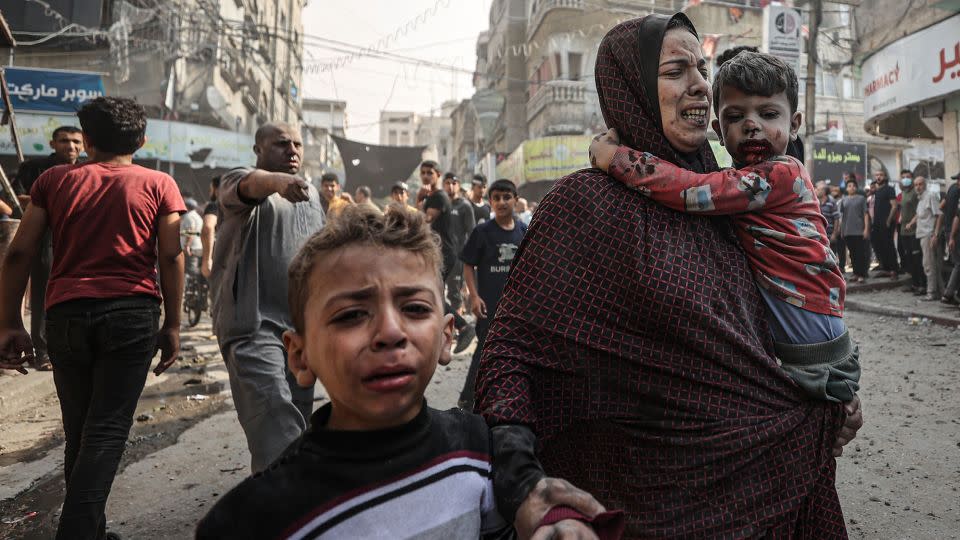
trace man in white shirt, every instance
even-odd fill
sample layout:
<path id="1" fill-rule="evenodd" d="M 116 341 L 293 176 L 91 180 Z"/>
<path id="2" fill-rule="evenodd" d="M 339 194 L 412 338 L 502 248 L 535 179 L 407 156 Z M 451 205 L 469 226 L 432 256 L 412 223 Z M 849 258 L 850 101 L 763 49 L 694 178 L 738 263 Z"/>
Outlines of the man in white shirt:
<path id="1" fill-rule="evenodd" d="M 923 300 L 939 300 L 942 287 L 941 265 L 942 257 L 939 247 L 936 225 L 937 219 L 942 213 L 940 206 L 939 194 L 928 189 L 927 182 L 924 177 L 918 177 L 913 180 L 919 199 L 916 215 L 913 220 L 916 226 L 916 237 L 920 241 L 924 272 L 927 278 L 927 293 Z"/>

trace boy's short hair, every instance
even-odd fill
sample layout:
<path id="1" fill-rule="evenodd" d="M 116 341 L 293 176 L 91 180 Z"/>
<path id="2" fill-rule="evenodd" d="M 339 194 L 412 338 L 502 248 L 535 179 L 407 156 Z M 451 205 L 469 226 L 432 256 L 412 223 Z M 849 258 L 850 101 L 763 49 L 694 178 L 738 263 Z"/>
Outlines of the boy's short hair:
<path id="1" fill-rule="evenodd" d="M 760 50 L 754 46 L 748 46 L 744 45 L 730 48 L 725 50 L 716 57 L 716 63 L 718 68 L 728 61 L 735 57 L 742 52 L 751 52 L 756 53 Z"/>
<path id="2" fill-rule="evenodd" d="M 516 186 L 511 180 L 507 179 L 498 179 L 491 185 L 488 191 L 491 194 L 496 191 L 504 191 L 509 192 L 515 197 L 518 195 Z"/>
<path id="3" fill-rule="evenodd" d="M 722 65 L 718 70 L 713 83 L 714 109 L 718 114 L 722 88 L 726 86 L 731 86 L 749 95 L 757 95 L 769 97 L 779 93 L 786 93 L 790 106 L 790 114 L 796 113 L 798 106 L 798 79 L 792 67 L 773 55 L 743 51 Z"/>
<path id="4" fill-rule="evenodd" d="M 859 188 L 859 184 L 857 180 L 852 178 L 850 178 L 845 182 L 844 187 L 848 187 L 851 183 L 854 184 L 855 187 Z"/>
<path id="5" fill-rule="evenodd" d="M 53 132 L 50 138 L 55 141 L 57 138 L 58 134 L 63 133 L 73 134 L 74 133 L 84 133 L 81 129 L 75 126 L 69 125 L 64 125 L 56 128 Z"/>
<path id="6" fill-rule="evenodd" d="M 334 182 L 339 183 L 338 175 L 333 172 L 329 172 L 323 174 L 320 179 L 321 183 L 328 182 Z"/>
<path id="7" fill-rule="evenodd" d="M 440 239 L 430 229 L 422 213 L 406 211 L 401 205 L 391 204 L 383 214 L 366 205 L 348 205 L 320 231 L 309 238 L 291 262 L 288 272 L 288 302 L 295 331 L 302 334 L 304 330 L 306 304 L 310 294 L 310 278 L 319 258 L 334 251 L 354 245 L 399 249 L 422 257 L 435 271 L 438 286 L 442 292 Z"/>
<path id="8" fill-rule="evenodd" d="M 370 188 L 366 186 L 361 186 L 357 188 L 357 193 L 361 193 L 368 198 L 372 198 L 372 193 Z"/>
<path id="9" fill-rule="evenodd" d="M 83 132 L 97 150 L 107 153 L 119 155 L 130 155 L 137 151 L 143 143 L 147 122 L 144 108 L 132 99 L 115 97 L 99 97 L 83 104 L 77 113 Z"/>
<path id="10" fill-rule="evenodd" d="M 913 172 L 907 169 L 904 169 L 900 171 L 900 173 L 901 175 L 906 174 L 913 175 Z"/>
<path id="11" fill-rule="evenodd" d="M 426 160 L 421 163 L 419 168 L 421 169 L 425 167 L 430 168 L 437 172 L 438 175 L 441 174 L 440 168 L 438 162 L 431 160 Z"/>
<path id="12" fill-rule="evenodd" d="M 448 172 L 443 175 L 443 181 L 445 182 L 450 181 L 459 183 L 459 179 L 455 173 L 452 172 Z"/>
<path id="13" fill-rule="evenodd" d="M 391 193 L 397 193 L 405 191 L 409 191 L 406 183 L 402 181 L 398 181 L 392 185 L 391 189 Z"/>

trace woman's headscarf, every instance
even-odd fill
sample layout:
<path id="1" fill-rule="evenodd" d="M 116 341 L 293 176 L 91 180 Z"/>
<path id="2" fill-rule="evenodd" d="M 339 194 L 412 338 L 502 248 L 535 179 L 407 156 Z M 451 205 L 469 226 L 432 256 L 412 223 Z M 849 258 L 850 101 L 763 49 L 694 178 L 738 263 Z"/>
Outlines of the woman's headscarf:
<path id="1" fill-rule="evenodd" d="M 565 478 L 594 494 L 607 507 L 627 510 L 627 537 L 766 537 L 832 538 L 845 531 L 833 479 L 835 463 L 829 451 L 841 418 L 840 408 L 804 401 L 797 387 L 779 368 L 773 356 L 764 307 L 744 256 L 735 242 L 707 217 L 678 213 L 653 202 L 594 168 L 561 178 L 540 205 L 517 255 L 483 350 L 477 386 L 477 410 L 492 424 L 524 424 L 536 433 L 540 446 L 538 454 L 548 474 Z M 690 163 L 670 146 L 659 127 L 656 94 L 655 67 L 669 18 L 653 15 L 613 27 L 601 44 L 595 72 L 605 119 L 630 144 L 681 165 Z M 711 170 L 717 167 L 707 143 L 690 159 Z M 504 483 L 496 487 L 503 493 L 517 488 Z"/>
<path id="2" fill-rule="evenodd" d="M 687 29 L 696 36 L 696 30 L 684 14 L 678 13 L 672 17 L 653 15 L 625 22 L 613 28 L 604 38 L 599 47 L 595 72 L 595 79 L 602 112 L 607 126 L 616 129 L 624 145 L 649 152 L 682 167 L 700 172 L 718 170 L 718 164 L 706 139 L 698 151 L 688 155 L 682 155 L 673 148 L 663 134 L 657 89 L 660 55 L 663 38 L 671 24 Z"/>

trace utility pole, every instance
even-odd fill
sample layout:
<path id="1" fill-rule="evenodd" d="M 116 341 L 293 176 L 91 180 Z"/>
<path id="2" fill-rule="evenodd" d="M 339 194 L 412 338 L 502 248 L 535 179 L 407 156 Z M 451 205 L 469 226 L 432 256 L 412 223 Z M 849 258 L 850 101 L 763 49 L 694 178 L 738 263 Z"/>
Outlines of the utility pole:
<path id="1" fill-rule="evenodd" d="M 805 166 L 811 179 L 815 179 L 814 162 L 814 139 L 816 128 L 816 105 L 815 101 L 816 91 L 816 76 L 818 60 L 817 45 L 819 29 L 822 18 L 822 0 L 810 0 L 809 33 L 807 51 L 807 62 L 805 91 L 806 139 L 804 146 L 806 150 Z"/>

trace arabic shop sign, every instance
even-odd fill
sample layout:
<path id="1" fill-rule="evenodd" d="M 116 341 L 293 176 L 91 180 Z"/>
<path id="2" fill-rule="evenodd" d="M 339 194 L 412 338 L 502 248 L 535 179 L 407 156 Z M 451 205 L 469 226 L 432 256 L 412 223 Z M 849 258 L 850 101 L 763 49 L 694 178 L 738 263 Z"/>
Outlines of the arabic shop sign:
<path id="1" fill-rule="evenodd" d="M 250 165 L 257 159 L 252 150 L 254 140 L 252 135 L 201 125 L 152 119 L 148 119 L 146 133 L 147 143 L 133 155 L 138 160 L 156 160 L 190 164 L 195 167 L 226 168 Z M 68 116 L 45 114 L 23 113 L 17 115 L 18 130 L 24 153 L 28 157 L 49 155 L 50 151 L 48 143 L 55 128 L 64 125 L 80 126 L 76 116 Z M 15 149 L 9 137 L 0 137 L 0 155 L 15 155 Z"/>
<path id="2" fill-rule="evenodd" d="M 865 144 L 826 142 L 814 142 L 814 150 L 813 155 L 814 161 L 815 181 L 831 179 L 833 185 L 837 185 L 841 180 L 844 173 L 854 172 L 862 187 L 867 170 L 867 148 Z"/>
<path id="3" fill-rule="evenodd" d="M 960 91 L 960 15 L 955 15 L 928 28 L 894 42 L 874 54 L 865 61 L 862 68 L 865 119 L 868 121 L 896 110 L 954 92 Z"/>
<path id="4" fill-rule="evenodd" d="M 3 67 L 13 109 L 17 111 L 38 111 L 56 113 L 74 113 L 86 101 L 104 95 L 104 88 L 101 75 L 94 73 Z M 0 109 L 5 108 L 0 101 Z"/>

